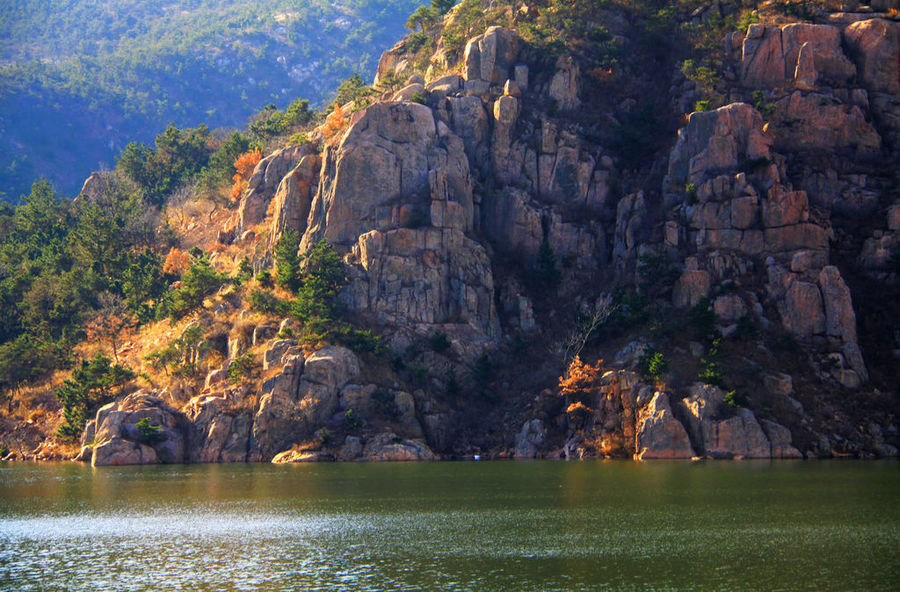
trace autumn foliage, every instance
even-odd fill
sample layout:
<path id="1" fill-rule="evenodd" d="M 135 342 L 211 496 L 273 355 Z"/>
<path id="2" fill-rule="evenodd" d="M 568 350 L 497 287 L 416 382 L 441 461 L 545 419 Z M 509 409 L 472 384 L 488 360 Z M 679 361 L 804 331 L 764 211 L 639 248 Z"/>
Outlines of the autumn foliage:
<path id="1" fill-rule="evenodd" d="M 191 260 L 189 254 L 177 248 L 173 247 L 167 255 L 163 265 L 163 272 L 170 275 L 181 276 L 190 266 Z"/>
<path id="2" fill-rule="evenodd" d="M 246 189 L 250 178 L 256 166 L 262 158 L 261 152 L 258 148 L 249 152 L 242 154 L 235 160 L 234 165 L 236 172 L 233 176 L 234 185 L 232 187 L 232 198 L 236 201 Z"/>
<path id="3" fill-rule="evenodd" d="M 326 117 L 325 123 L 323 127 L 323 133 L 326 138 L 331 138 L 341 130 L 346 124 L 346 119 L 344 116 L 343 111 L 340 105 L 336 103 L 334 107 L 334 111 Z"/>
<path id="4" fill-rule="evenodd" d="M 559 379 L 559 383 L 560 393 L 568 400 L 573 400 L 580 401 L 589 399 L 599 385 L 599 381 L 601 374 L 601 365 L 604 360 L 598 360 L 596 364 L 592 365 L 582 362 L 580 357 L 576 356 L 570 364 L 565 375 Z"/>

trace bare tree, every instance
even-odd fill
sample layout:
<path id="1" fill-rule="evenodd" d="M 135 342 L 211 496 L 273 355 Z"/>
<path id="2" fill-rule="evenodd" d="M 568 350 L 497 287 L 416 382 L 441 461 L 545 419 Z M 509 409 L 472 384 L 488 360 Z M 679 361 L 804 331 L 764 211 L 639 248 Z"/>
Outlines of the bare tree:
<path id="1" fill-rule="evenodd" d="M 564 347 L 564 363 L 568 373 L 569 363 L 579 355 L 590 339 L 592 334 L 608 320 L 618 307 L 613 301 L 612 295 L 607 293 L 602 295 L 592 303 L 583 305 L 574 329 L 568 334 L 563 343 Z"/>

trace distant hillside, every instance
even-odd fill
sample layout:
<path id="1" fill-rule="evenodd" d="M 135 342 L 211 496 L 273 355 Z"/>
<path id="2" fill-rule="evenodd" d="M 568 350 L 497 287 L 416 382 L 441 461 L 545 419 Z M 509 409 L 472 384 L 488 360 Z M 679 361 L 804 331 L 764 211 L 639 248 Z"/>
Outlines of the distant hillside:
<path id="1" fill-rule="evenodd" d="M 271 102 L 282 108 L 300 96 L 315 105 L 327 100 L 338 82 L 358 71 L 368 77 L 374 72 L 380 52 L 402 36 L 404 22 L 419 2 L 414 0 L 197 0 L 186 2 L 161 2 L 150 0 L 117 0 L 114 7 L 98 0 L 75 0 L 66 4 L 41 0 L 9 0 L 0 4 L 0 199 L 16 201 L 38 176 L 49 178 L 64 195 L 75 195 L 88 173 L 104 164 L 109 165 L 128 141 L 149 141 L 171 121 L 181 126 L 241 127 L 249 116 Z"/>

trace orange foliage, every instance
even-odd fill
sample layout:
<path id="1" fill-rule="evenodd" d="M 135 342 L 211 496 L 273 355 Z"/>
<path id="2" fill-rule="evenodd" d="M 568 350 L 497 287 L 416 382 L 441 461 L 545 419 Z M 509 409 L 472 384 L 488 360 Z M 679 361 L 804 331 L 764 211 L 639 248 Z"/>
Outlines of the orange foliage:
<path id="1" fill-rule="evenodd" d="M 330 138 L 339 132 L 343 128 L 346 123 L 346 118 L 344 117 L 342 108 L 336 103 L 334 107 L 334 111 L 326 117 L 325 123 L 323 127 L 323 133 L 326 138 Z"/>
<path id="2" fill-rule="evenodd" d="M 181 276 L 190 266 L 190 258 L 189 254 L 184 252 L 177 248 L 173 247 L 167 255 L 163 267 L 163 272 L 167 274 Z"/>
<path id="3" fill-rule="evenodd" d="M 566 413 L 569 419 L 577 429 L 581 429 L 589 417 L 593 414 L 593 410 L 580 401 L 578 401 L 569 405 L 566 410 Z"/>
<path id="4" fill-rule="evenodd" d="M 566 375 L 559 379 L 559 386 L 561 394 L 569 398 L 570 396 L 579 399 L 583 398 L 591 393 L 598 386 L 598 382 L 601 375 L 601 365 L 604 360 L 598 360 L 596 364 L 592 366 L 583 362 L 577 355 L 569 365 Z"/>
<path id="5" fill-rule="evenodd" d="M 232 198 L 236 201 L 245 190 L 255 168 L 262 158 L 261 152 L 258 148 L 254 150 L 246 153 L 239 156 L 234 163 L 236 172 L 233 177 L 234 183 L 232 187 Z"/>

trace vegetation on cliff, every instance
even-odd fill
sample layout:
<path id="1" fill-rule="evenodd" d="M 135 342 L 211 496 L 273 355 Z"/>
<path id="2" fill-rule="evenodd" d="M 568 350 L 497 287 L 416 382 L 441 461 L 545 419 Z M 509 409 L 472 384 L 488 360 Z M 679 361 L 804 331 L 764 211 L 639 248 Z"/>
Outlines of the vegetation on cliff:
<path id="1" fill-rule="evenodd" d="M 99 462 L 135 462 L 424 458 L 487 451 L 503 456 L 712 458 L 896 454 L 894 340 L 869 320 L 896 312 L 896 298 L 875 304 L 858 289 L 895 296 L 897 279 L 886 254 L 900 246 L 900 212 L 887 163 L 897 154 L 896 89 L 882 71 L 900 48 L 892 15 L 837 17 L 823 10 L 802 23 L 776 6 L 736 2 L 463 2 L 455 6 L 437 0 L 409 17 L 410 35 L 382 56 L 374 84 L 349 76 L 325 115 L 302 100 L 261 112 L 247 130 L 224 135 L 204 128 L 167 128 L 152 145 L 128 144 L 113 171 L 93 175 L 76 202 L 61 202 L 47 183 L 38 183 L 23 205 L 4 209 L 1 288 L 6 318 L 0 356 L 34 362 L 4 369 L 9 426 L 26 426 L 31 409 L 42 408 L 42 422 L 70 439 L 99 404 L 113 398 L 125 425 L 101 412 L 87 429 L 80 456 Z M 59 384 L 91 365 L 114 368 L 102 353 L 132 372 L 98 397 L 72 397 Z M 150 412 L 165 418 L 169 438 L 142 449 L 136 420 Z M 112 438 L 92 446 L 92 429 Z M 61 407 L 46 398 L 55 387 Z"/>

